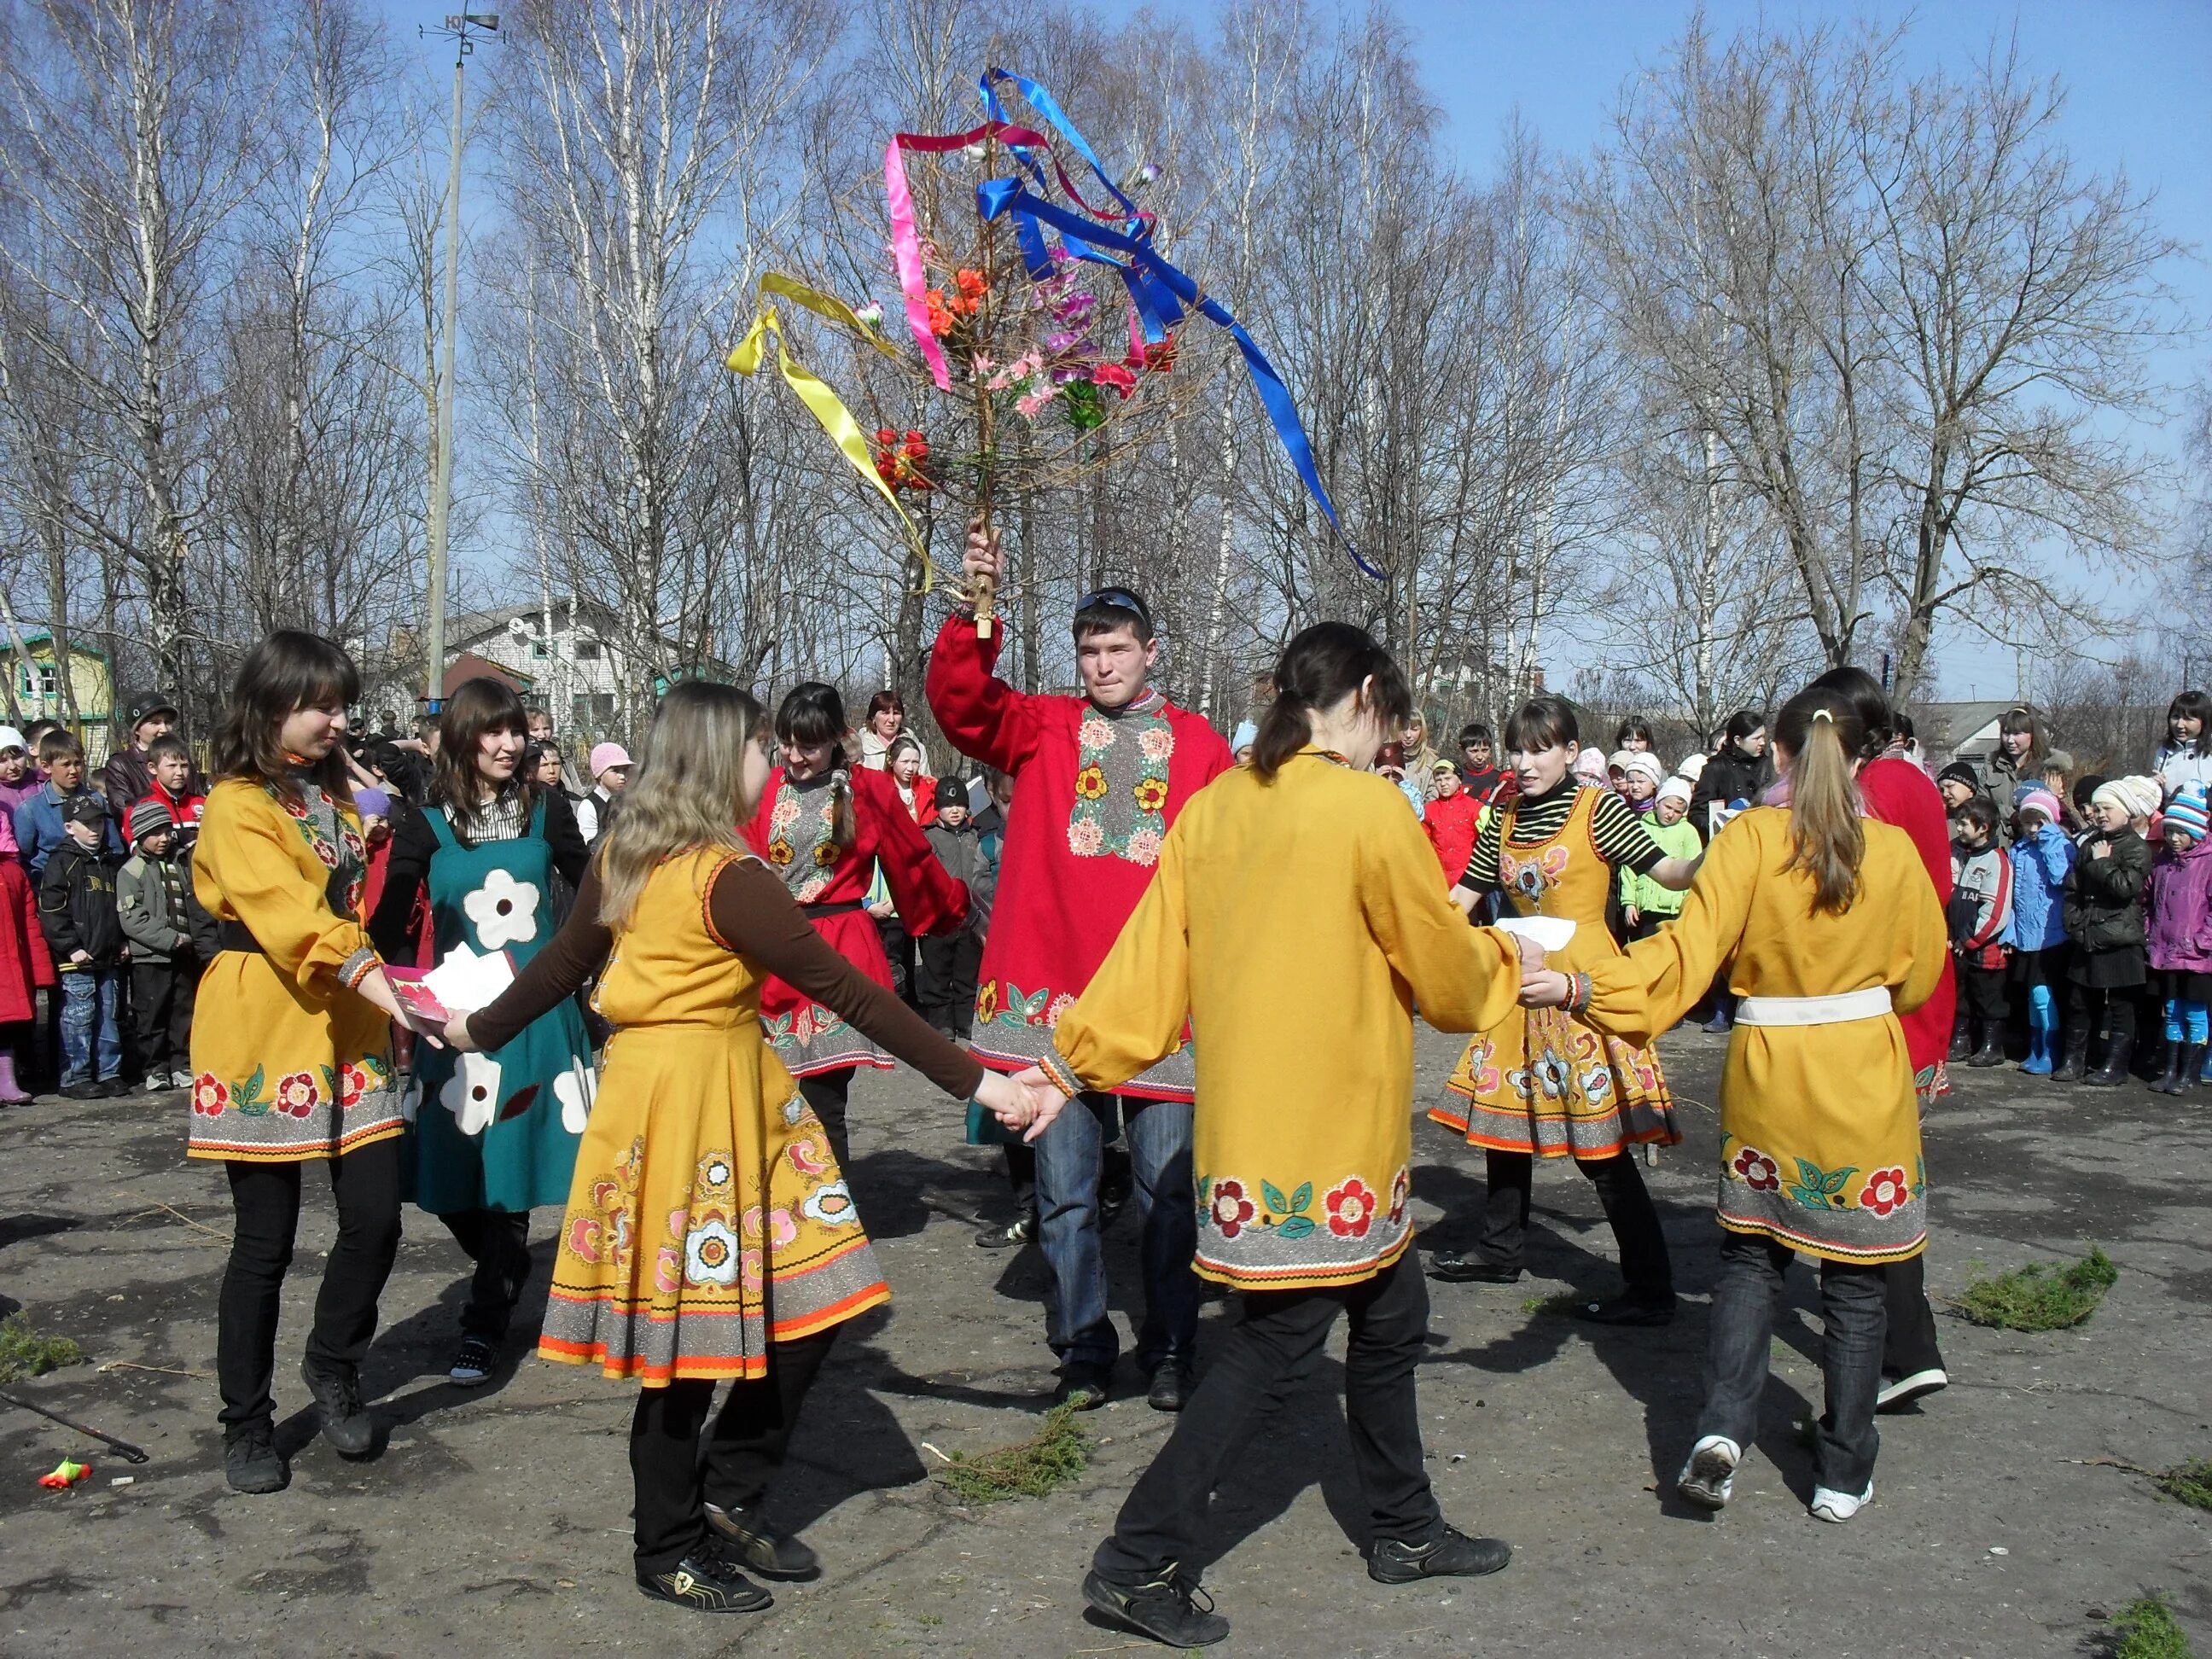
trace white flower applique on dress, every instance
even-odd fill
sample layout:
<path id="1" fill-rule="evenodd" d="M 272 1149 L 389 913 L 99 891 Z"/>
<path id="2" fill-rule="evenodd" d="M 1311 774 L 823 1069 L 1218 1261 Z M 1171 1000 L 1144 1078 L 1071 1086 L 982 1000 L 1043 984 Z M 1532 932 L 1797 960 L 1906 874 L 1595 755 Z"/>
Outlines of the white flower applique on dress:
<path id="1" fill-rule="evenodd" d="M 494 951 L 536 939 L 538 931 L 537 912 L 540 899 L 538 889 L 496 867 L 487 872 L 483 886 L 464 896 L 463 908 L 485 950 Z"/>
<path id="2" fill-rule="evenodd" d="M 440 1090 L 440 1103 L 453 1116 L 464 1135 L 480 1134 L 492 1121 L 498 1108 L 501 1069 L 499 1063 L 479 1053 L 459 1054 L 456 1069 Z"/>
<path id="3" fill-rule="evenodd" d="M 553 1092 L 561 1107 L 562 1127 L 570 1134 L 580 1134 L 586 1127 L 596 1093 L 596 1073 L 588 1066 L 580 1061 L 554 1079 Z"/>

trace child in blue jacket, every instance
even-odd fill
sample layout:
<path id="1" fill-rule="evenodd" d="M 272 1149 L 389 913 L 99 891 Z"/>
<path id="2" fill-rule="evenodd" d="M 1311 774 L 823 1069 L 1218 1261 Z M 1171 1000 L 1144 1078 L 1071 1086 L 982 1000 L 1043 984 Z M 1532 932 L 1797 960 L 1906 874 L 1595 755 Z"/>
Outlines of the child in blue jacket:
<path id="1" fill-rule="evenodd" d="M 2020 1069 L 2032 1074 L 2048 1075 L 2054 1070 L 2058 1022 L 2053 986 L 2063 981 L 2068 939 L 2064 921 L 2065 893 L 2076 849 L 2060 825 L 2061 811 L 2057 799 L 2046 789 L 2027 790 L 2015 810 L 2014 839 L 2008 851 L 2014 870 L 2013 917 L 2005 940 L 2012 948 L 2012 983 L 2027 990 L 2030 1049 Z"/>

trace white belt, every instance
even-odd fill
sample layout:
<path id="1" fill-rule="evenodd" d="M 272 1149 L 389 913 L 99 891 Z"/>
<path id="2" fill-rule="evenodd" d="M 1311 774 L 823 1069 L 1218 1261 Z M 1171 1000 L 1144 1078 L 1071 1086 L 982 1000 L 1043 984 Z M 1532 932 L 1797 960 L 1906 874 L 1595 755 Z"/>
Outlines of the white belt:
<path id="1" fill-rule="evenodd" d="M 1804 997 L 1746 996 L 1740 1000 L 1734 1018 L 1740 1024 L 1759 1026 L 1798 1026 L 1838 1024 L 1880 1018 L 1893 1012 L 1892 994 L 1885 986 L 1847 993 Z"/>

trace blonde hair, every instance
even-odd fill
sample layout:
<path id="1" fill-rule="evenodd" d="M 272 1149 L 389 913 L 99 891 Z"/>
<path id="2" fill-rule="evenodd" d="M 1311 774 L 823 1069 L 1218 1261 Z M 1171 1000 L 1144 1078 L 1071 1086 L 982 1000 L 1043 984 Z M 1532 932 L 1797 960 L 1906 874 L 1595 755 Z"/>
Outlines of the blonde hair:
<path id="1" fill-rule="evenodd" d="M 1853 763 L 1865 737 L 1865 727 L 1852 702 L 1840 691 L 1816 686 L 1798 693 L 1778 713 L 1774 724 L 1775 741 L 1790 753 L 1790 806 L 1793 853 L 1786 868 L 1804 870 L 1814 880 L 1814 911 L 1841 914 L 1856 900 L 1866 839 Z"/>
<path id="2" fill-rule="evenodd" d="M 744 798 L 745 750 L 765 736 L 766 712 L 744 690 L 702 681 L 684 681 L 672 689 L 661 702 L 617 818 L 597 854 L 601 889 L 599 919 L 611 928 L 627 925 L 652 870 L 670 856 L 703 847 L 745 851 L 737 826 L 750 816 L 756 802 Z"/>

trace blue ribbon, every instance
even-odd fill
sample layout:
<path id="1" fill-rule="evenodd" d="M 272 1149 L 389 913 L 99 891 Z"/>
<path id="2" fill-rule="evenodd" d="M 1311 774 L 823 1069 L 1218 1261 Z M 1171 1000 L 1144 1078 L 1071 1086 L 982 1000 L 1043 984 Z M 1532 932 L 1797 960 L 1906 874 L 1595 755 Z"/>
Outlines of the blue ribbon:
<path id="1" fill-rule="evenodd" d="M 1291 465 L 1344 547 L 1364 574 L 1386 580 L 1385 574 L 1365 559 L 1345 533 L 1317 469 L 1313 452 L 1289 390 L 1250 335 L 1224 305 L 1202 293 L 1195 283 L 1140 239 L 1112 230 L 1035 196 L 1016 178 L 988 180 L 976 190 L 979 211 L 987 221 L 1009 216 L 1018 227 L 1024 218 L 1051 227 L 1070 245 L 1084 240 L 1126 255 L 1127 266 L 1091 251 L 1087 256 L 1134 277 L 1140 275 L 1172 302 L 1163 314 L 1170 321 L 1194 309 L 1228 331 L 1243 356 L 1258 395 Z"/>

